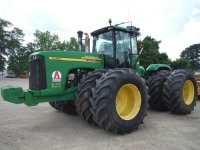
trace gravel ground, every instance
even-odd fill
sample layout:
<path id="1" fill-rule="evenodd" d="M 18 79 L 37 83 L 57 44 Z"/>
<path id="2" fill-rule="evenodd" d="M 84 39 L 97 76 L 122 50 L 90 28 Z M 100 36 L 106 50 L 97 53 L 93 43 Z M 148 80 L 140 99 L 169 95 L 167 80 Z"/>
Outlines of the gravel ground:
<path id="1" fill-rule="evenodd" d="M 157 112 L 148 108 L 148 115 L 144 120 L 144 124 L 140 125 L 138 130 L 130 134 L 122 135 L 118 135 L 110 133 L 98 127 L 92 126 L 85 122 L 78 116 L 70 116 L 55 110 L 47 103 L 38 104 L 38 106 L 28 107 L 23 104 L 18 105 L 3 101 L 0 96 L 0 150 L 46 150 L 44 149 L 53 150 L 60 150 L 64 149 L 71 150 L 73 149 L 78 150 L 97 150 L 101 149 L 118 150 L 116 149 L 129 150 L 137 149 L 144 150 L 200 150 L 200 101 L 198 101 L 194 111 L 189 115 L 183 116 L 171 114 L 170 112 Z M 21 86 L 26 90 L 28 87 L 28 79 L 8 79 L 0 78 L 0 86 L 9 85 Z"/>

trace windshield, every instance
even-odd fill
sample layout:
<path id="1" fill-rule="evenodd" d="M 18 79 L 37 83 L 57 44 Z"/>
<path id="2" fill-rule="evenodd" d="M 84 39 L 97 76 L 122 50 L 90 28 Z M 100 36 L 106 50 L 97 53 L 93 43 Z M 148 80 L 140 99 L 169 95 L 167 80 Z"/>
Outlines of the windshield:
<path id="1" fill-rule="evenodd" d="M 122 52 L 124 52 L 128 50 L 130 51 L 131 49 L 133 54 L 137 54 L 137 48 L 136 37 L 130 36 L 130 34 L 125 32 L 117 31 L 116 32 L 117 51 Z"/>
<path id="2" fill-rule="evenodd" d="M 130 33 L 122 31 L 116 30 L 112 31 L 110 31 L 103 33 L 102 33 L 93 37 L 93 52 L 95 53 L 104 54 L 105 58 L 105 67 L 112 67 L 110 68 L 119 67 L 130 67 L 131 65 L 131 60 L 132 54 L 137 54 L 137 46 L 136 37 L 132 36 Z"/>
<path id="3" fill-rule="evenodd" d="M 112 32 L 106 32 L 108 33 L 104 33 L 99 35 L 95 37 L 94 36 L 94 40 L 93 51 L 101 54 L 104 54 L 113 56 L 113 45 Z"/>
<path id="4" fill-rule="evenodd" d="M 107 32 L 105 33 L 104 33 L 94 37 L 93 50 L 93 52 L 95 52 L 103 54 L 109 54 L 113 53 L 113 43 L 112 32 Z M 132 54 L 137 54 L 137 46 L 136 37 L 130 36 L 130 34 L 125 32 L 119 31 L 115 31 L 116 39 L 116 47 L 117 51 L 122 52 L 127 49 L 132 50 Z"/>
<path id="5" fill-rule="evenodd" d="M 134 55 L 138 54 L 137 47 L 137 38 L 132 36 L 131 38 L 132 48 L 132 54 L 136 54 Z"/>
<path id="6" fill-rule="evenodd" d="M 129 34 L 124 32 L 118 31 L 116 31 L 116 45 L 117 51 L 122 52 L 124 52 L 125 49 L 129 49 L 130 50 L 131 49 L 130 44 L 130 38 Z"/>

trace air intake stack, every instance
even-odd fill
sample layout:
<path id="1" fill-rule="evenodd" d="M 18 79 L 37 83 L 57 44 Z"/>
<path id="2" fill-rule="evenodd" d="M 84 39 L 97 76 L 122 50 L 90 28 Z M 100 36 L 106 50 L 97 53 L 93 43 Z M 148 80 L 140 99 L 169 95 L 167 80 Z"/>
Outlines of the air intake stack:
<path id="1" fill-rule="evenodd" d="M 76 32 L 78 33 L 78 49 L 79 51 L 83 51 L 82 46 L 82 42 L 83 32 L 81 31 Z"/>

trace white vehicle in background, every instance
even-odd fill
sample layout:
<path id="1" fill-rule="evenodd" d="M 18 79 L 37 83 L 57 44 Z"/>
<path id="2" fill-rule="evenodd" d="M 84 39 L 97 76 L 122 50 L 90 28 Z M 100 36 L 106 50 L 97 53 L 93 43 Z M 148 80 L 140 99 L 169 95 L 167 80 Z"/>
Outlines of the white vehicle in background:
<path id="1" fill-rule="evenodd" d="M 16 75 L 13 73 L 9 73 L 5 75 L 5 78 L 16 78 Z"/>
<path id="2" fill-rule="evenodd" d="M 11 70 L 5 70 L 2 75 L 2 77 L 7 78 L 16 78 L 16 77 L 15 73 Z"/>

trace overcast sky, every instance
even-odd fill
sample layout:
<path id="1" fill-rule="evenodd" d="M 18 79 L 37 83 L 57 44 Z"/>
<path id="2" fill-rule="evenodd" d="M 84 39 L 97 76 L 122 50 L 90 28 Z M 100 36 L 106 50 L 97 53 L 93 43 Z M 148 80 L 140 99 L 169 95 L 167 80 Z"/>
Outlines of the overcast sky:
<path id="1" fill-rule="evenodd" d="M 59 36 L 61 40 L 69 40 L 70 37 L 77 37 L 77 31 L 81 30 L 90 33 L 94 30 L 108 25 L 108 19 L 112 18 L 114 24 L 128 21 L 132 21 L 134 25 L 140 28 L 141 36 L 139 39 L 143 39 L 146 36 L 150 36 L 157 40 L 161 40 L 160 48 L 160 52 L 166 52 L 171 59 L 174 60 L 180 57 L 181 51 L 193 44 L 200 43 L 200 0 L 124 0 L 122 1 L 112 0 L 42 0 L 0 0 L 0 18 L 10 21 L 16 27 L 22 29 L 25 35 L 25 43 L 33 42 L 34 37 L 33 33 L 37 29 L 43 32 L 48 31 Z"/>

